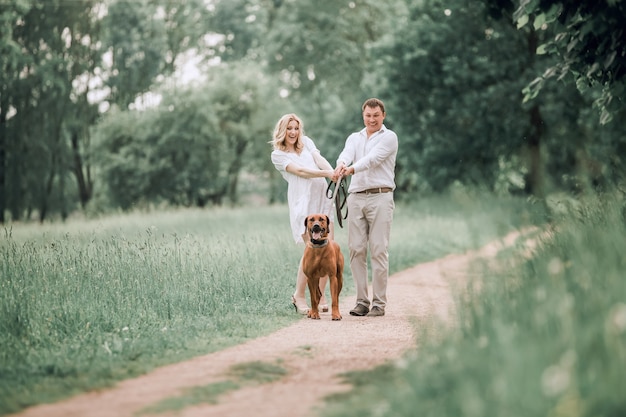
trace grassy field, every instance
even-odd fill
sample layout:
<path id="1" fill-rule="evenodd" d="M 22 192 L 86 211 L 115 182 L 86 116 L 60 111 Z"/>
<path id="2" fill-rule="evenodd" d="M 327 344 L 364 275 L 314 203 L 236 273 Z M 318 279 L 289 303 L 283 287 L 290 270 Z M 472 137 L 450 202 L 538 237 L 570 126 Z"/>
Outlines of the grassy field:
<path id="1" fill-rule="evenodd" d="M 345 375 L 345 379 L 356 387 L 351 393 L 330 398 L 325 416 L 371 416 L 540 417 L 614 417 L 626 415 L 626 223 L 623 199 L 603 196 L 595 197 L 554 218 L 550 235 L 543 239 L 532 259 L 515 256 L 511 251 L 501 256 L 504 268 L 479 269 L 480 282 L 473 281 L 458 293 L 459 327 L 443 333 L 439 327 L 435 338 L 428 331 L 428 325 L 419 337 L 420 350 L 397 363 L 384 365 L 372 371 Z"/>
<path id="2" fill-rule="evenodd" d="M 159 366 L 215 351 L 270 332 L 302 318 L 295 314 L 289 301 L 302 248 L 293 243 L 289 229 L 287 208 L 282 206 L 252 208 L 193 210 L 116 215 L 95 220 L 74 220 L 60 224 L 12 224 L 3 228 L 0 243 L 0 415 L 14 412 L 34 404 L 53 401 L 87 390 L 108 386 L 119 380 L 139 375 Z M 453 195 L 397 205 L 390 250 L 391 272 L 448 254 L 477 247 L 533 220 L 535 208 L 519 200 L 499 200 L 461 193 Z M 347 257 L 347 231 L 337 228 L 336 237 Z M 352 276 L 346 267 L 344 297 L 353 294 Z"/>

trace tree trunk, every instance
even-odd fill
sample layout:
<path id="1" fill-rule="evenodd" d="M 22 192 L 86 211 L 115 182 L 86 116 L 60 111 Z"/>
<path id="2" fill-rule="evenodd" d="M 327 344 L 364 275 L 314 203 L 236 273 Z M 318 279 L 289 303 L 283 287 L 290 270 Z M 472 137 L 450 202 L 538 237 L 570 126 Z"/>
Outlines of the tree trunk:
<path id="1" fill-rule="evenodd" d="M 540 198 L 544 198 L 544 191 L 543 166 L 541 154 L 541 148 L 542 138 L 545 131 L 544 126 L 544 122 L 541 115 L 539 104 L 534 104 L 532 108 L 528 111 L 530 124 L 529 131 L 526 138 L 528 150 L 528 167 L 529 171 L 527 177 L 528 180 L 526 188 L 528 192 Z M 529 59 L 529 67 L 531 70 L 534 66 L 536 54 L 536 50 L 539 43 L 538 36 L 535 30 L 531 28 L 527 36 L 527 48 Z"/>
<path id="2" fill-rule="evenodd" d="M 6 195 L 7 194 L 6 187 L 6 177 L 5 173 L 6 165 L 6 148 L 7 144 L 6 131 L 7 133 L 6 123 L 8 104 L 4 100 L 0 105 L 0 224 L 5 224 Z"/>
<path id="3" fill-rule="evenodd" d="M 71 137 L 71 142 L 73 157 L 73 171 L 76 177 L 78 188 L 78 192 L 81 206 L 83 210 L 91 199 L 93 188 L 90 176 L 89 167 L 83 166 L 83 161 L 81 157 L 79 143 L 79 138 L 77 132 L 73 131 Z"/>
<path id="4" fill-rule="evenodd" d="M 528 174 L 527 191 L 539 198 L 544 198 L 543 166 L 540 147 L 544 129 L 544 123 L 540 111 L 539 106 L 535 105 L 529 110 L 530 126 L 527 137 L 528 157 Z"/>
<path id="5" fill-rule="evenodd" d="M 248 143 L 244 138 L 240 140 L 235 140 L 235 146 L 234 148 L 235 152 L 235 156 L 232 162 L 229 167 L 228 172 L 228 185 L 227 194 L 232 205 L 238 204 L 238 195 L 237 191 L 238 185 L 238 176 L 241 170 L 243 154 L 246 148 Z"/>
<path id="6" fill-rule="evenodd" d="M 278 194 L 277 187 L 276 170 L 272 167 L 268 170 L 269 174 L 269 185 L 270 183 L 268 200 L 270 205 L 276 203 L 277 199 L 277 192 Z"/>

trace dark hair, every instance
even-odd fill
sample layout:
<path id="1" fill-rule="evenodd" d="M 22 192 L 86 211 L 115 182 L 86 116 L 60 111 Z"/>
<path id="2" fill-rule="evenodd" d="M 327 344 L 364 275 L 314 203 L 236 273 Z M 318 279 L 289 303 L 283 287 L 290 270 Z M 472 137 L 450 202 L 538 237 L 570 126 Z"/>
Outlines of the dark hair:
<path id="1" fill-rule="evenodd" d="M 362 107 L 362 111 L 364 111 L 366 107 L 372 108 L 379 107 L 384 115 L 385 113 L 385 108 L 384 104 L 381 99 L 373 98 L 369 98 L 363 103 Z"/>

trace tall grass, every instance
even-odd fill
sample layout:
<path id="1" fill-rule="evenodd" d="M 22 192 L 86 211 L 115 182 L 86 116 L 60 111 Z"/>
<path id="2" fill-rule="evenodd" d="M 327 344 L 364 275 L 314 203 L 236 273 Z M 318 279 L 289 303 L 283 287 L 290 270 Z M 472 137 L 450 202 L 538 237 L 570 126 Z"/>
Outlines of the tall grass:
<path id="1" fill-rule="evenodd" d="M 298 319 L 288 301 L 295 282 L 295 274 L 302 249 L 293 243 L 289 229 L 287 207 L 274 207 L 198 210 L 120 215 L 90 221 L 76 220 L 65 224 L 31 225 L 16 224 L 5 228 L 0 243 L 0 415 L 31 405 L 56 400 L 74 393 L 112 384 L 116 381 L 144 373 L 157 366 L 211 352 L 269 332 Z M 471 203 L 455 197 L 397 206 L 390 251 L 393 272 L 418 262 L 475 247 L 515 226 L 510 220 L 510 211 L 520 207 L 520 202 L 512 201 L 488 207 L 482 200 L 472 199 Z M 347 257 L 347 232 L 338 228 L 336 238 Z M 342 297 L 350 296 L 353 286 L 348 265 Z"/>
<path id="2" fill-rule="evenodd" d="M 458 295 L 459 327 L 446 332 L 420 334 L 420 351 L 400 364 L 379 369 L 369 376 L 383 375 L 384 379 L 376 384 L 365 384 L 327 415 L 356 416 L 513 416 L 568 416 L 626 416 L 626 256 L 626 228 L 622 200 L 602 195 L 598 200 L 587 201 L 555 220 L 553 232 L 542 240 L 535 256 L 529 260 L 519 256 L 513 268 L 483 270 L 479 282 L 474 281 Z"/>
<path id="3" fill-rule="evenodd" d="M 448 194 L 416 199 L 396 206 L 389 249 L 390 257 L 390 270 L 394 272 L 453 253 L 462 253 L 467 250 L 477 248 L 498 237 L 504 236 L 509 232 L 531 224 L 541 223 L 544 218 L 543 208 L 519 198 L 499 197 L 463 189 L 457 189 Z"/>
<path id="4" fill-rule="evenodd" d="M 190 211 L 144 216 L 137 214 L 91 223 L 47 226 L 40 230 L 27 226 L 9 228 L 0 244 L 1 271 L 0 312 L 0 360 L 1 368 L 0 389 L 3 412 L 66 395 L 75 391 L 106 385 L 119 379 L 140 374 L 156 366 L 223 348 L 289 323 L 294 319 L 286 302 L 292 289 L 299 252 L 286 231 L 276 232 L 287 218 L 282 208 L 269 208 L 264 210 L 243 212 L 217 210 L 208 212 Z"/>

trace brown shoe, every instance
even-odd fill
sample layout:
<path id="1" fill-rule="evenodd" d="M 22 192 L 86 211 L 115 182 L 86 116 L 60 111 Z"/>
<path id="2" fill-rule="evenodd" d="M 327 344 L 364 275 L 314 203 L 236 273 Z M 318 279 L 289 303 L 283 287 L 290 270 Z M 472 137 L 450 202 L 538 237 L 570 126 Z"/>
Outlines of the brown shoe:
<path id="1" fill-rule="evenodd" d="M 384 316 L 385 312 L 383 308 L 376 306 L 375 305 L 367 315 L 369 317 Z"/>
<path id="2" fill-rule="evenodd" d="M 361 304 L 358 304 L 350 311 L 350 315 L 357 316 L 364 316 L 369 313 L 369 308 L 366 306 Z"/>

